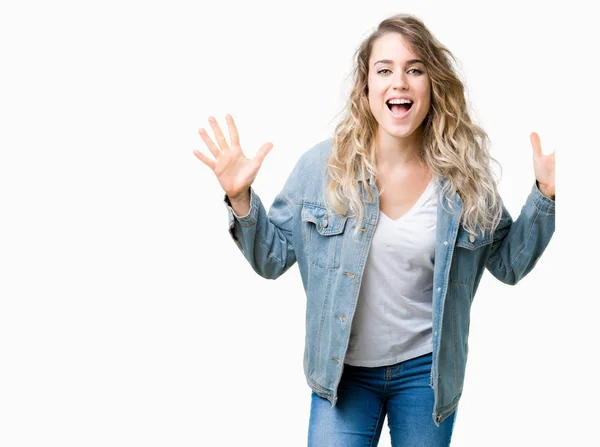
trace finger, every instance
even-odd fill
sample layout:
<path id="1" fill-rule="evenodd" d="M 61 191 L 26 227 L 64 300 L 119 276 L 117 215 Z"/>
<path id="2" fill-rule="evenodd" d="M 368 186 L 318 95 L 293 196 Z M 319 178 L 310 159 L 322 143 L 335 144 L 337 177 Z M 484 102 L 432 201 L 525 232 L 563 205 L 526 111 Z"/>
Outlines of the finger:
<path id="1" fill-rule="evenodd" d="M 201 128 L 198 132 L 201 137 L 215 158 L 219 157 L 221 153 L 220 149 L 216 146 L 210 137 L 205 130 L 206 129 Z"/>
<path id="2" fill-rule="evenodd" d="M 530 138 L 532 146 L 534 151 L 534 155 L 538 157 L 542 155 L 542 151 L 540 138 L 538 134 L 534 132 L 530 134 Z"/>
<path id="3" fill-rule="evenodd" d="M 239 148 L 240 144 L 240 143 L 238 131 L 233 118 L 230 114 L 226 114 L 226 119 L 228 126 L 230 138 L 231 143 L 233 147 L 238 146 Z"/>
<path id="4" fill-rule="evenodd" d="M 269 143 L 266 143 L 260 148 L 255 157 L 256 160 L 261 164 L 266 156 L 270 151 L 273 147 L 273 143 L 267 142 Z"/>
<path id="5" fill-rule="evenodd" d="M 194 150 L 193 152 L 196 157 L 206 165 L 214 171 L 216 166 L 216 162 L 208 157 L 204 154 L 198 150 Z"/>
<path id="6" fill-rule="evenodd" d="M 229 147 L 227 142 L 215 118 L 213 117 L 209 117 L 209 122 L 213 131 L 215 135 L 215 137 L 219 146 L 222 151 L 228 151 Z"/>

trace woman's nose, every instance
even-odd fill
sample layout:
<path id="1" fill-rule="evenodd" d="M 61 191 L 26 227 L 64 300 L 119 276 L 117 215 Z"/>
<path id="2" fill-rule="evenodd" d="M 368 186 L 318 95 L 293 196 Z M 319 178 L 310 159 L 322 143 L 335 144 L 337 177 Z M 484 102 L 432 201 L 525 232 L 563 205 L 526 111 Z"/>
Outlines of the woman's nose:
<path id="1" fill-rule="evenodd" d="M 408 87 L 408 83 L 404 74 L 400 74 L 400 75 L 395 77 L 394 82 L 394 88 L 400 90 L 406 90 Z"/>

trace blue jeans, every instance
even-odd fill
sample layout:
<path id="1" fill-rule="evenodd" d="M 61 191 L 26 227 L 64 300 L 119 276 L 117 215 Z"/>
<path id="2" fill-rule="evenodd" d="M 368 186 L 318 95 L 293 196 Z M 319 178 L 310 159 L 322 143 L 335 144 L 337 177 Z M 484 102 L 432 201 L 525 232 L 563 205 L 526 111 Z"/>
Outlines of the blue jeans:
<path id="1" fill-rule="evenodd" d="M 438 428 L 432 418 L 434 400 L 433 390 L 430 386 L 430 375 L 432 354 L 430 353 L 391 366 L 373 367 L 360 367 L 345 365 L 338 391 L 338 400 L 335 408 L 331 409 L 331 403 L 313 392 L 311 406 L 308 440 L 308 447 L 372 447 L 378 444 L 385 416 L 387 415 L 392 447 L 447 447 L 450 443 L 456 412 L 443 421 Z"/>

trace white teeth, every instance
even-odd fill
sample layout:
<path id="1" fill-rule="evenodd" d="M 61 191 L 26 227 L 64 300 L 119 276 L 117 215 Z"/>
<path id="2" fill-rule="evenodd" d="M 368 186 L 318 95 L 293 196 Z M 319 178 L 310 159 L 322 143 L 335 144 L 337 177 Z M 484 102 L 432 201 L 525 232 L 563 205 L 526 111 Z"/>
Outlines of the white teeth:
<path id="1" fill-rule="evenodd" d="M 392 99 L 387 102 L 390 104 L 411 104 L 414 102 L 408 99 Z"/>

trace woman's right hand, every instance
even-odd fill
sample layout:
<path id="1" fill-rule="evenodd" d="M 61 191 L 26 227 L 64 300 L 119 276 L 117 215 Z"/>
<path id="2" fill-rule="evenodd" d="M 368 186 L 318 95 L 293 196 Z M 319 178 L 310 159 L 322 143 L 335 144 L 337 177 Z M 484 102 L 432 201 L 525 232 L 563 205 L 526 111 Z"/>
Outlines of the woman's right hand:
<path id="1" fill-rule="evenodd" d="M 242 151 L 237 130 L 232 115 L 226 115 L 231 145 L 230 147 L 214 117 L 209 117 L 209 122 L 216 138 L 218 147 L 202 127 L 198 132 L 215 159 L 210 158 L 198 150 L 193 151 L 194 155 L 214 172 L 222 188 L 232 202 L 248 193 L 250 185 L 253 183 L 265 157 L 273 147 L 273 143 L 265 143 L 259 150 L 254 158 L 250 159 L 245 156 Z"/>

